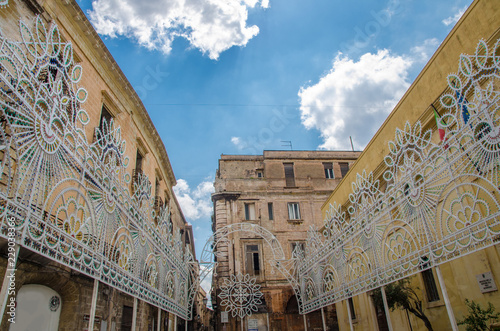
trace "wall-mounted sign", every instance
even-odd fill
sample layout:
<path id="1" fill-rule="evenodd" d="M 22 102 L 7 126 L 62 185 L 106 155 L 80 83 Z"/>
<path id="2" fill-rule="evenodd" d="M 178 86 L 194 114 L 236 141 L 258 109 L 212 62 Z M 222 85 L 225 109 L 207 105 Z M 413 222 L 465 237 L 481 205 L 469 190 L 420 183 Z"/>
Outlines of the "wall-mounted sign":
<path id="1" fill-rule="evenodd" d="M 258 331 L 258 320 L 256 319 L 248 319 L 248 331 Z"/>
<path id="2" fill-rule="evenodd" d="M 221 314 L 221 323 L 228 323 L 228 312 L 224 311 L 222 311 Z"/>
<path id="3" fill-rule="evenodd" d="M 96 324 L 100 324 L 101 320 L 101 317 L 99 316 L 95 316 L 94 319 L 94 323 Z M 84 321 L 88 322 L 90 319 L 90 315 L 85 314 L 83 318 Z"/>
<path id="4" fill-rule="evenodd" d="M 497 290 L 497 287 L 492 274 L 491 272 L 487 272 L 482 274 L 476 275 L 476 276 L 481 292 L 484 293 L 495 291 Z"/>

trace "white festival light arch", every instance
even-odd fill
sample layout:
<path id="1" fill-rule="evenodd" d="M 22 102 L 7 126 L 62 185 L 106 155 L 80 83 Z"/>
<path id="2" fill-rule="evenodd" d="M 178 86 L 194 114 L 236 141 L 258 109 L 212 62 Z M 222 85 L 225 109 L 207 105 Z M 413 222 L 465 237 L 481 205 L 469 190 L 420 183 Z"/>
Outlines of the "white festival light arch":
<path id="1" fill-rule="evenodd" d="M 150 180 L 143 174 L 139 175 L 130 193 L 131 176 L 126 171 L 129 161 L 125 155 L 126 141 L 122 139 L 121 130 L 112 120 L 104 123 L 102 130 L 97 127 L 91 144 L 85 134 L 85 127 L 89 122 L 89 114 L 82 108 L 88 96 L 86 89 L 78 85 L 83 75 L 83 67 L 74 62 L 72 43 L 63 40 L 56 23 L 47 28 L 41 17 L 37 16 L 32 24 L 19 21 L 21 41 L 11 40 L 0 34 L 0 211 L 1 237 L 7 238 L 8 221 L 14 221 L 17 244 L 187 320 L 192 319 L 192 306 L 198 287 L 198 266 L 191 253 L 181 240 L 180 233 L 173 233 L 168 205 L 155 209 Z M 166 289 L 171 289 L 172 295 L 167 295 Z"/>
<path id="2" fill-rule="evenodd" d="M 306 242 L 306 258 L 300 261 L 297 278 L 301 280 L 300 292 L 306 293 L 301 313 L 307 313 L 406 277 L 496 244 L 500 236 L 500 39 L 492 44 L 480 39 L 474 55 L 460 55 L 458 73 L 448 75 L 448 86 L 439 99 L 439 105 L 432 106 L 440 109 L 441 125 L 445 132 L 444 140 L 437 144 L 431 141 L 433 130 L 423 130 L 420 121 L 414 124 L 406 123 L 403 129 L 396 129 L 394 141 L 388 141 L 389 153 L 384 160 L 385 169 L 381 178 L 375 178 L 373 173 L 358 173 L 348 200 L 331 203 L 324 222 L 323 238 Z"/>

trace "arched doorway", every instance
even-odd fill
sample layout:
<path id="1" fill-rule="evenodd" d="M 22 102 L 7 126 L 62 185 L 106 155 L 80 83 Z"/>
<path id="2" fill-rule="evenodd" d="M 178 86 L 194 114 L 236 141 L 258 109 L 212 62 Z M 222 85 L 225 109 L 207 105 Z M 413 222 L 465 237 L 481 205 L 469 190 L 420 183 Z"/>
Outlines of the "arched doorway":
<path id="1" fill-rule="evenodd" d="M 50 288 L 42 285 L 35 284 L 23 285 L 17 294 L 16 303 L 17 301 L 15 323 L 10 324 L 9 331 L 39 330 L 54 331 L 58 331 L 59 320 L 62 302 L 59 294 Z"/>
<path id="2" fill-rule="evenodd" d="M 296 331 L 300 331 L 305 330 L 304 321 L 304 316 L 300 315 L 299 308 L 299 304 L 296 295 L 292 295 L 289 299 L 286 305 L 285 313 L 286 319 L 286 330 Z M 307 314 L 306 316 L 307 330 L 323 330 L 321 310 L 317 310 Z"/>
<path id="3" fill-rule="evenodd" d="M 298 294 L 300 290 L 300 286 L 295 276 L 296 271 L 297 257 L 287 260 L 282 247 L 275 235 L 268 230 L 257 224 L 251 223 L 233 223 L 225 226 L 217 230 L 208 240 L 205 245 L 200 258 L 200 283 L 212 271 L 216 272 L 217 265 L 221 260 L 228 257 L 227 251 L 232 233 L 244 233 L 249 234 L 252 239 L 260 238 L 267 252 L 265 263 L 280 272 L 284 276 L 291 286 L 290 292 Z M 252 314 L 263 315 L 255 318 L 272 330 L 278 329 L 286 329 L 286 320 L 283 313 L 285 309 L 278 309 L 280 317 L 276 316 L 265 301 L 265 296 L 260 299 L 256 311 L 252 310 Z M 257 280 L 257 273 L 248 272 L 248 270 L 261 270 L 262 265 L 260 264 L 261 248 L 253 242 L 248 242 L 244 247 L 244 253 L 246 263 L 242 269 L 246 271 L 245 276 L 251 277 L 255 283 Z M 223 324 L 233 328 L 239 329 L 239 317 L 237 322 L 235 316 L 222 322 L 222 315 L 217 318 L 219 327 L 223 328 Z M 220 296 L 220 288 L 217 288 L 216 293 L 211 297 L 217 300 L 216 305 L 222 304 L 223 300 Z M 298 303 L 296 299 L 296 314 L 301 321 L 303 319 L 299 314 Z M 227 303 L 224 303 L 223 309 L 227 312 L 229 312 Z M 235 270 L 232 270 L 230 274 L 234 276 Z M 234 255 L 234 245 L 232 251 Z M 223 277 L 229 277 L 227 274 Z M 263 295 L 269 295 L 268 292 Z M 225 269 L 224 272 L 229 273 Z M 303 328 L 297 330 L 303 330 Z"/>
<path id="4" fill-rule="evenodd" d="M 277 238 L 268 230 L 256 224 L 248 223 L 237 223 L 233 224 L 230 224 L 216 231 L 206 242 L 201 255 L 200 262 L 199 262 L 202 267 L 200 272 L 199 281 L 203 281 L 206 276 L 214 269 L 217 259 L 215 249 L 218 244 L 227 240 L 229 234 L 236 232 L 251 233 L 262 238 L 266 242 L 271 255 L 270 259 L 268 262 L 275 266 L 277 270 L 281 272 L 286 278 L 292 287 L 293 291 L 297 294 L 301 290 L 297 280 L 294 276 L 294 271 L 295 263 L 294 259 L 286 260 L 284 252 Z"/>
<path id="5" fill-rule="evenodd" d="M 301 331 L 305 329 L 304 327 L 303 316 L 299 314 L 299 307 L 296 295 L 292 295 L 289 299 L 286 305 L 285 315 L 286 317 L 286 330 L 295 331 Z"/>

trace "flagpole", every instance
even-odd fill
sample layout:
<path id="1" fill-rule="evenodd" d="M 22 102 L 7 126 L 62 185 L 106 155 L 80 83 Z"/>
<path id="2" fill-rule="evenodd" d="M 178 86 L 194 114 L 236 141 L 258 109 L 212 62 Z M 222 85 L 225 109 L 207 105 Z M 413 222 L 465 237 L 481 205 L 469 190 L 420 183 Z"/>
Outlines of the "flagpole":
<path id="1" fill-rule="evenodd" d="M 474 166 L 478 172 L 478 173 L 482 174 L 482 173 L 477 164 L 477 162 L 474 162 L 469 155 L 465 150 L 462 145 L 460 141 L 457 140 L 459 146 L 463 153 L 464 152 L 467 156 L 467 157 L 469 160 Z M 439 117 L 444 123 L 446 125 L 443 118 L 439 112 L 433 104 L 432 102 L 431 105 L 431 106 L 438 115 Z M 453 132 L 452 135 L 454 135 Z"/>

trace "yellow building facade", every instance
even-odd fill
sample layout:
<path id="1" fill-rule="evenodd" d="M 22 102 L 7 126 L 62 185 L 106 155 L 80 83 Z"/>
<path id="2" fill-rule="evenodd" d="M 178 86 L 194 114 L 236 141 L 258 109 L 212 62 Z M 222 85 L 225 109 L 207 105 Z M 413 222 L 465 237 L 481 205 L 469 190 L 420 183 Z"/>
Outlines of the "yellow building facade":
<path id="1" fill-rule="evenodd" d="M 476 0 L 470 6 L 402 98 L 322 208 L 324 219 L 323 236 L 313 238 L 307 262 L 299 268 L 299 277 L 304 279 L 302 292 L 305 297 L 304 310 L 308 312 L 335 304 L 340 330 L 384 330 L 391 324 L 393 330 L 426 330 L 424 323 L 413 315 L 397 309 L 389 313 L 389 318 L 373 304 L 373 291 L 401 279 L 409 279 L 434 330 L 458 330 L 457 322 L 467 314 L 465 299 L 472 300 L 486 307 L 488 302 L 500 309 L 500 247 L 497 243 L 500 229 L 500 2 L 492 0 Z M 440 138 L 439 128 L 444 129 L 444 140 Z"/>

